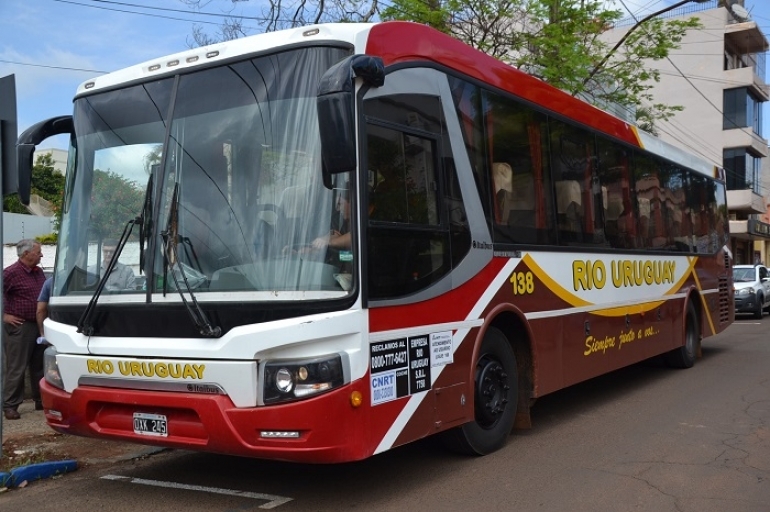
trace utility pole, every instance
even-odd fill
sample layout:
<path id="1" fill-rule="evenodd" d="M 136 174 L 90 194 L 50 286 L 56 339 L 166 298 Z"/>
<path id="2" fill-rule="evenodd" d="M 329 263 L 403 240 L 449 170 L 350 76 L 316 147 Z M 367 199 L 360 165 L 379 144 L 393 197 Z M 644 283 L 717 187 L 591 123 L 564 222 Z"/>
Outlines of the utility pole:
<path id="1" fill-rule="evenodd" d="M 15 192 L 18 187 L 18 182 L 16 170 L 15 149 L 17 134 L 17 124 L 15 74 L 0 78 L 0 188 L 3 198 L 8 194 Z M 0 345 L 0 401 L 3 396 L 4 365 L 3 352 Z M 3 422 L 3 416 L 0 414 L 0 458 L 2 458 Z M 4 263 L 0 252 L 0 290 L 3 286 L 2 273 Z M 3 218 L 2 209 L 0 209 L 0 242 L 3 238 Z M 2 295 L 0 295 L 0 319 L 4 310 Z M 5 333 L 4 328 L 0 333 L 4 344 Z"/>

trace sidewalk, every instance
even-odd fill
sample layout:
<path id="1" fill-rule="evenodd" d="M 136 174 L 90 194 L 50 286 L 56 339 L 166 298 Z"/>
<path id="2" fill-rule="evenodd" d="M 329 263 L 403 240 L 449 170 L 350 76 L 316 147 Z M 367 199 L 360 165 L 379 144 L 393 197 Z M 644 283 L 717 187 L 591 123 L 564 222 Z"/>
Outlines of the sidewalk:
<path id="1" fill-rule="evenodd" d="M 21 466 L 47 462 L 74 460 L 78 466 L 113 463 L 146 456 L 162 450 L 156 447 L 59 434 L 49 427 L 46 422 L 43 411 L 34 411 L 34 403 L 27 399 L 18 409 L 21 414 L 21 419 L 15 420 L 2 419 L 2 458 L 0 458 L 0 475 L 11 466 Z"/>

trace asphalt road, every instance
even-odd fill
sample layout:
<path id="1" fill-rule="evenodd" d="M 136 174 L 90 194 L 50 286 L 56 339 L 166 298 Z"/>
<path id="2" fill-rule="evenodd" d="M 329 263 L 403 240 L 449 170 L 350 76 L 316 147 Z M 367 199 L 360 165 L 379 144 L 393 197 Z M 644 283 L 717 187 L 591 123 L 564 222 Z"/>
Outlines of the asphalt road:
<path id="1" fill-rule="evenodd" d="M 727 332 L 705 341 L 702 357 L 691 370 L 674 370 L 651 363 L 636 365 L 540 399 L 533 409 L 533 430 L 512 436 L 504 449 L 484 458 L 468 458 L 447 453 L 430 438 L 357 463 L 331 466 L 296 465 L 178 451 L 165 452 L 147 459 L 90 468 L 0 495 L 0 510 L 61 511 L 64 504 L 67 510 L 123 512 L 179 510 L 220 512 L 273 509 L 279 511 L 365 510 L 370 511 L 600 511 L 753 512 L 770 510 L 770 316 L 760 321 L 740 318 Z"/>

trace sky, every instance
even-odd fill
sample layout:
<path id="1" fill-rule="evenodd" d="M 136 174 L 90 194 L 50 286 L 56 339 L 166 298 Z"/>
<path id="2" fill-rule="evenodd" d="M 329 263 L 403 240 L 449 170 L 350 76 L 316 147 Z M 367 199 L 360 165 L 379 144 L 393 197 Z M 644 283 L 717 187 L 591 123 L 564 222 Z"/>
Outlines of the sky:
<path id="1" fill-rule="evenodd" d="M 79 84 L 101 74 L 188 49 L 195 23 L 209 33 L 214 33 L 222 18 L 195 14 L 180 0 L 0 0 L 0 77 L 15 74 L 17 101 L 18 133 L 36 123 L 54 116 L 72 114 L 72 99 Z M 223 14 L 225 9 L 234 9 L 234 13 L 246 16 L 261 17 L 263 3 L 259 0 L 240 1 L 234 4 L 227 0 L 210 0 L 203 10 L 208 13 Z M 607 0 L 622 9 L 624 4 L 639 17 L 659 10 L 674 2 L 668 0 Z M 770 0 L 745 0 L 745 6 L 765 34 L 770 34 Z M 57 137 L 45 142 L 40 146 L 66 149 L 67 138 Z M 765 112 L 764 138 L 770 137 L 770 111 Z M 245 24 L 258 34 L 256 22 L 246 20 Z"/>

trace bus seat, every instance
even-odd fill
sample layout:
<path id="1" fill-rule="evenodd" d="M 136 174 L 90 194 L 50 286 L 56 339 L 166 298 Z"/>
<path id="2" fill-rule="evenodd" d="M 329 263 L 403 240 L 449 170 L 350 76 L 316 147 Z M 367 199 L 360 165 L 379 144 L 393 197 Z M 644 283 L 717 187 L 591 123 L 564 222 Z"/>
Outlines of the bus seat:
<path id="1" fill-rule="evenodd" d="M 283 214 L 287 218 L 297 218 L 303 216 L 301 210 L 303 206 L 307 204 L 307 199 L 309 194 L 309 190 L 307 186 L 291 186 L 283 190 L 280 197 L 279 205 Z"/>
<path id="2" fill-rule="evenodd" d="M 639 234 L 642 246 L 647 246 L 650 240 L 652 235 L 650 232 L 650 212 L 651 214 L 650 200 L 639 196 L 637 199 L 639 211 Z"/>
<path id="3" fill-rule="evenodd" d="M 500 222 L 513 226 L 525 226 L 534 227 L 535 223 L 535 201 L 534 180 L 531 173 L 525 173 L 513 174 L 510 164 L 499 162 L 493 164 L 493 174 L 495 182 L 495 189 L 497 200 L 497 204 L 500 214 Z"/>
<path id="4" fill-rule="evenodd" d="M 492 164 L 493 177 L 495 188 L 495 195 L 501 190 L 504 190 L 510 192 L 513 190 L 513 186 L 512 182 L 513 172 L 510 164 L 503 162 L 496 162 Z"/>
<path id="5" fill-rule="evenodd" d="M 562 181 L 556 181 L 555 183 L 557 202 L 557 212 L 560 214 L 566 214 L 571 203 L 575 203 L 579 208 L 582 203 L 581 191 L 579 183 L 575 180 L 564 180 Z"/>
<path id="6" fill-rule="evenodd" d="M 255 255 L 262 258 L 266 258 L 273 254 L 280 249 L 275 242 L 275 234 L 277 229 L 279 229 L 279 216 L 277 211 L 275 205 L 260 205 L 257 207 L 256 220 L 254 227 L 254 245 Z"/>
<path id="7" fill-rule="evenodd" d="M 639 209 L 639 213 L 640 217 L 645 217 L 649 218 L 651 210 L 650 207 L 650 200 L 643 197 L 639 197 L 638 200 Z"/>
<path id="8" fill-rule="evenodd" d="M 308 221 L 313 218 L 304 210 L 309 203 L 308 200 L 310 192 L 308 186 L 291 186 L 282 191 L 279 202 L 279 211 L 281 215 L 281 226 L 278 226 L 277 234 L 283 238 L 282 245 L 294 245 L 304 243 L 309 241 L 303 239 L 302 231 Z"/>
<path id="9" fill-rule="evenodd" d="M 612 194 L 608 196 L 608 197 L 605 215 L 606 220 L 613 220 L 617 221 L 619 217 L 623 210 L 623 201 L 622 197 L 618 194 Z"/>
<path id="10" fill-rule="evenodd" d="M 564 180 L 555 182 L 559 230 L 565 232 L 562 236 L 564 236 L 568 233 L 577 235 L 578 239 L 582 237 L 582 202 L 580 184 L 575 180 Z"/>

